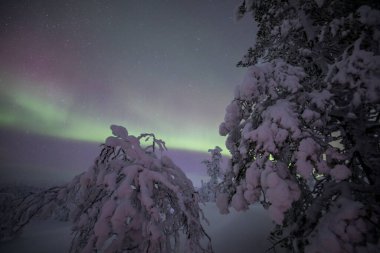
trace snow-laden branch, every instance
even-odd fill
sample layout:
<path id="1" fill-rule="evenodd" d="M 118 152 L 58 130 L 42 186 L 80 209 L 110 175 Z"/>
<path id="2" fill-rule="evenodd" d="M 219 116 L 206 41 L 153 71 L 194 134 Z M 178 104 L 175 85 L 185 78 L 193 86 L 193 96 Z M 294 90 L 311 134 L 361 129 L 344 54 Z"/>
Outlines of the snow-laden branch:
<path id="1" fill-rule="evenodd" d="M 232 156 L 216 201 L 221 212 L 227 213 L 230 206 L 238 210 L 245 210 L 253 203 L 260 203 L 266 208 L 277 226 L 271 237 L 276 243 L 290 248 L 295 252 L 380 252 L 379 240 L 380 234 L 379 190 L 380 178 L 379 166 L 380 162 L 380 78 L 380 46 L 379 42 L 380 26 L 379 4 L 370 1 L 365 4 L 341 1 L 309 1 L 242 1 L 237 10 L 238 17 L 251 13 L 258 24 L 257 38 L 254 47 L 250 49 L 237 66 L 249 67 L 242 83 L 236 87 L 233 99 L 226 109 L 225 117 L 219 128 L 220 135 L 227 136 L 226 145 Z"/>
<path id="2" fill-rule="evenodd" d="M 74 237 L 71 245 L 70 252 L 144 252 L 148 253 L 159 252 L 212 252 L 210 239 L 203 228 L 200 220 L 203 214 L 199 207 L 194 188 L 191 182 L 179 168 L 166 156 L 157 157 L 155 146 L 159 147 L 160 152 L 164 150 L 164 143 L 151 134 L 144 134 L 137 138 L 129 134 L 124 127 L 112 125 L 111 129 L 114 136 L 108 137 L 101 151 L 94 164 L 85 172 L 77 176 L 65 186 L 52 188 L 36 194 L 32 194 L 20 200 L 13 201 L 11 205 L 16 212 L 11 213 L 9 209 L 2 211 L 2 227 L 1 238 L 14 237 L 35 215 L 41 215 L 41 210 L 48 216 L 60 209 L 67 210 L 67 217 L 74 221 L 73 229 Z M 140 138 L 148 138 L 152 141 L 152 145 L 144 148 L 140 145 Z"/>

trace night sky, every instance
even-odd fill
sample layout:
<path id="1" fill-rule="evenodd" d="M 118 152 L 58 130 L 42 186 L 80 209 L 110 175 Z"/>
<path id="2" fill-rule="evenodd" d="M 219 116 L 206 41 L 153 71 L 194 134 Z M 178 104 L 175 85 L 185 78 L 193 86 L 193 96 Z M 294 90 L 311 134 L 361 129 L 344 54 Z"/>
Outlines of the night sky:
<path id="1" fill-rule="evenodd" d="M 143 1 L 135 0 L 113 1 L 57 1 L 53 0 L 39 1 L 1 0 L 0 7 L 0 124 L 1 135 L 23 136 L 34 135 L 31 147 L 40 149 L 39 140 L 53 139 L 57 144 L 66 141 L 101 143 L 110 133 L 109 124 L 122 124 L 132 133 L 152 132 L 165 141 L 169 149 L 205 152 L 216 145 L 224 147 L 224 139 L 218 135 L 218 126 L 223 119 L 226 106 L 233 97 L 234 87 L 241 82 L 245 70 L 234 67 L 249 46 L 253 45 L 255 36 L 254 20 L 248 17 L 238 22 L 234 21 L 233 16 L 237 1 L 210 1 L 200 0 L 178 1 Z M 11 137 L 7 144 L 3 140 L 0 151 L 10 152 L 7 146 L 18 137 Z M 0 158 L 9 158 L 4 152 Z"/>

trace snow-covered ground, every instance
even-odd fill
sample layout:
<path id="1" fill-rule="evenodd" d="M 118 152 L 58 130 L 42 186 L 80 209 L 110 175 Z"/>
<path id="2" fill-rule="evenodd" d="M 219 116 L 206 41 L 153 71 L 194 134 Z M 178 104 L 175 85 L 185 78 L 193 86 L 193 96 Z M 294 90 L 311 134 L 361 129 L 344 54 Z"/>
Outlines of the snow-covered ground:
<path id="1" fill-rule="evenodd" d="M 245 212 L 237 212 L 233 210 L 227 215 L 221 215 L 218 211 L 215 203 L 208 203 L 202 207 L 205 215 L 210 222 L 210 226 L 205 225 L 205 229 L 211 237 L 214 250 L 217 253 L 240 253 L 265 252 L 271 244 L 267 240 L 269 232 L 273 226 L 266 212 L 259 206 L 252 206 L 251 209 Z M 68 252 L 71 238 L 70 231 L 71 223 L 47 220 L 49 221 L 35 221 L 28 225 L 20 237 L 12 241 L 0 243 L 0 252 L 9 253 L 63 253 Z"/>
<path id="2" fill-rule="evenodd" d="M 223 215 L 219 213 L 218 209 L 214 203 L 208 203 L 203 209 L 205 214 L 210 223 L 210 226 L 205 225 L 206 230 L 212 239 L 213 248 L 216 253 L 251 253 L 255 252 L 260 253 L 264 253 L 271 245 L 267 238 L 271 229 L 272 229 L 273 225 L 268 215 L 261 206 L 255 205 L 250 207 L 252 208 L 244 212 L 237 212 L 231 208 L 229 215 Z"/>
<path id="3" fill-rule="evenodd" d="M 24 230 L 20 237 L 11 241 L 5 242 L 0 243 L 0 252 L 9 253 L 68 253 L 71 239 L 70 229 L 72 225 L 68 222 L 64 222 L 49 220 L 44 221 L 34 221 L 27 225 Z"/>

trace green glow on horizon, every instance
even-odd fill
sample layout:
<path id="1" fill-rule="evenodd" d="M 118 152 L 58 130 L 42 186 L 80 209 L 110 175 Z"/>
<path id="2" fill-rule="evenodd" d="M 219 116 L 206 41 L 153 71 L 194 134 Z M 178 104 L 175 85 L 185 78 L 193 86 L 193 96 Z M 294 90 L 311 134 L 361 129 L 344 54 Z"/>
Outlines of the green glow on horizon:
<path id="1" fill-rule="evenodd" d="M 65 139 L 102 143 L 111 133 L 109 126 L 112 124 L 117 124 L 125 126 L 131 134 L 138 135 L 145 131 L 134 122 L 130 121 L 111 120 L 106 122 L 93 119 L 84 112 L 69 110 L 69 107 L 58 103 L 51 99 L 49 100 L 37 93 L 22 89 L 8 91 L 7 98 L 13 103 L 13 107 L 6 109 L 0 109 L 0 126 L 4 126 L 37 134 Z M 223 154 L 229 154 L 224 146 L 224 138 L 217 135 L 217 129 L 208 129 L 204 126 L 191 125 L 187 122 L 180 122 L 184 125 L 188 123 L 187 127 L 179 126 L 174 126 L 167 122 L 150 119 L 149 126 L 158 126 L 154 133 L 157 137 L 165 141 L 168 148 L 202 152 L 207 152 L 207 150 L 216 146 L 220 146 L 223 150 Z M 215 133 L 212 135 L 207 133 Z M 139 125 L 145 125 L 140 123 Z"/>

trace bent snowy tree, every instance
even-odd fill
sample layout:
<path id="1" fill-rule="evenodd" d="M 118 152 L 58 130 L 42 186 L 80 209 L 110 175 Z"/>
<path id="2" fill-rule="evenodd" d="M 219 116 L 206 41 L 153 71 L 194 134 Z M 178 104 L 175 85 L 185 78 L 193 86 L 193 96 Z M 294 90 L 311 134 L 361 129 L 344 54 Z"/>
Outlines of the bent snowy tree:
<path id="1" fill-rule="evenodd" d="M 192 183 L 178 167 L 167 157 L 160 154 L 165 148 L 165 143 L 158 139 L 152 134 L 142 134 L 138 138 L 128 134 L 125 128 L 113 125 L 111 128 L 114 136 L 108 137 L 100 154 L 96 159 L 94 165 L 85 172 L 77 176 L 67 185 L 50 189 L 46 191 L 28 196 L 22 199 L 13 201 L 13 213 L 1 217 L 2 225 L 1 237 L 11 237 L 20 232 L 23 226 L 34 216 L 42 213 L 46 216 L 62 212 L 66 214 L 58 217 L 66 217 L 74 222 L 73 230 L 74 236 L 71 246 L 70 252 L 177 252 L 212 252 L 211 243 L 201 224 L 202 213 Z M 142 139 L 146 141 L 152 141 L 151 145 L 143 146 L 139 143 Z M 202 245 L 202 240 L 206 245 Z"/>
<path id="2" fill-rule="evenodd" d="M 251 203 L 261 202 L 278 225 L 272 236 L 275 241 L 297 252 L 380 252 L 380 168 L 380 36 L 380 18 L 379 3 L 375 1 L 243 1 L 237 10 L 237 16 L 241 17 L 246 13 L 252 13 L 259 27 L 256 44 L 238 65 L 248 67 L 246 78 L 236 89 L 234 99 L 227 107 L 224 121 L 220 126 L 220 134 L 227 136 L 226 145 L 232 156 L 231 162 L 217 197 L 217 206 L 226 214 L 230 205 L 238 210 L 247 209 Z"/>

